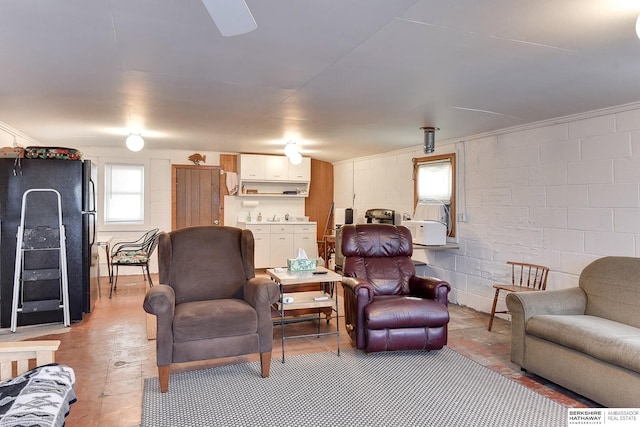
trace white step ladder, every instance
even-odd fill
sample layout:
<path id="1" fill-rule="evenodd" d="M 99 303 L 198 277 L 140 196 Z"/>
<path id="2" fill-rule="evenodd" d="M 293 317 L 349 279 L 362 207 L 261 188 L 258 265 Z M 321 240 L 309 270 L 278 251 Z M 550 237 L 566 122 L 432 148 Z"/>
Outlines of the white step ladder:
<path id="1" fill-rule="evenodd" d="M 62 219 L 61 195 L 56 189 L 29 189 L 22 196 L 21 218 L 17 233 L 13 296 L 11 319 L 11 331 L 16 332 L 17 327 L 18 313 L 30 313 L 63 309 L 63 323 L 65 327 L 70 326 L 69 301 L 65 230 Z M 26 209 L 28 196 L 37 196 L 39 193 L 54 193 L 57 200 L 57 228 L 48 226 L 36 225 L 25 226 Z M 29 298 L 25 299 L 25 286 L 32 293 L 35 287 L 49 287 L 48 291 L 53 291 L 52 286 L 58 286 L 57 298 L 34 300 Z M 58 267 L 48 265 L 46 269 L 36 265 L 39 257 L 50 257 L 52 252 L 58 252 Z M 33 260 L 37 268 L 25 267 L 25 256 Z M 54 292 L 49 292 L 50 296 Z"/>

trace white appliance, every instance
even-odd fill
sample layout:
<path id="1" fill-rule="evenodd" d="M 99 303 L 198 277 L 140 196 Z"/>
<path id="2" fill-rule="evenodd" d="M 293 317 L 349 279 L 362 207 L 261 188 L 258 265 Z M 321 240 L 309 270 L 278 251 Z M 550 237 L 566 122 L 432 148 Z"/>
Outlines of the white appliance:
<path id="1" fill-rule="evenodd" d="M 411 232 L 413 243 L 416 244 L 431 246 L 437 246 L 446 245 L 446 241 L 447 229 L 446 225 L 438 221 L 424 220 L 410 220 L 402 222 L 402 225 L 406 226 Z"/>
<path id="2" fill-rule="evenodd" d="M 442 202 L 419 202 L 415 208 L 413 219 L 416 220 L 426 220 L 437 221 L 442 223 L 447 224 L 449 220 L 448 215 L 448 206 Z"/>

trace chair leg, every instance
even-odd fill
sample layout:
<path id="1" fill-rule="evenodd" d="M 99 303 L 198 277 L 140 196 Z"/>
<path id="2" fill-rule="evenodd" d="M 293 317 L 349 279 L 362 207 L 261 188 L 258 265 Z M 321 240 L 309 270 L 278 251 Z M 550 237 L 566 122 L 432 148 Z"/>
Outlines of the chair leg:
<path id="1" fill-rule="evenodd" d="M 144 267 L 143 265 L 143 273 L 146 268 L 146 277 L 147 277 L 150 288 L 153 287 L 153 283 L 150 274 L 149 266 L 147 263 Z"/>
<path id="2" fill-rule="evenodd" d="M 271 360 L 271 352 L 260 353 L 261 370 L 261 374 L 263 378 L 268 378 L 269 376 Z"/>
<path id="3" fill-rule="evenodd" d="M 488 331 L 491 331 L 494 318 L 496 310 L 497 303 L 498 301 L 499 289 L 496 289 L 493 303 L 488 326 Z"/>
<path id="4" fill-rule="evenodd" d="M 112 267 L 112 273 L 113 279 L 111 283 L 109 298 L 112 298 L 113 291 L 115 290 L 117 285 L 118 271 L 118 266 L 117 264 L 113 266 Z M 115 266 L 115 274 L 113 274 L 113 269 Z"/>
<path id="5" fill-rule="evenodd" d="M 168 390 L 169 381 L 170 365 L 165 365 L 167 366 L 158 366 L 160 389 L 162 393 L 166 393 Z"/>

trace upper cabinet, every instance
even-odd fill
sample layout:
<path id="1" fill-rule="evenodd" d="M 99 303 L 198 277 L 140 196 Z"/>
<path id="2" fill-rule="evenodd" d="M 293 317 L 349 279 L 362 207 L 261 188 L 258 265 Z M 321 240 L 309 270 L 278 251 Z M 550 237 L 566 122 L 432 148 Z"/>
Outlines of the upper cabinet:
<path id="1" fill-rule="evenodd" d="M 283 156 L 262 156 L 264 160 L 265 164 L 265 173 L 264 178 L 265 180 L 282 181 L 289 181 L 289 167 L 290 167 L 288 158 Z"/>
<path id="2" fill-rule="evenodd" d="M 294 165 L 287 161 L 289 165 L 288 174 L 288 179 L 291 181 L 306 182 L 310 182 L 311 178 L 311 158 L 307 157 L 303 157 L 302 162 L 298 165 Z"/>
<path id="3" fill-rule="evenodd" d="M 266 156 L 254 155 L 245 155 L 243 154 L 238 156 L 238 165 L 239 175 L 241 180 L 265 180 Z"/>
<path id="4" fill-rule="evenodd" d="M 286 156 L 278 156 L 247 154 L 240 154 L 238 158 L 239 184 L 242 189 L 240 196 L 288 196 L 307 197 L 311 175 L 311 158 L 303 157 L 301 165 L 292 165 Z"/>

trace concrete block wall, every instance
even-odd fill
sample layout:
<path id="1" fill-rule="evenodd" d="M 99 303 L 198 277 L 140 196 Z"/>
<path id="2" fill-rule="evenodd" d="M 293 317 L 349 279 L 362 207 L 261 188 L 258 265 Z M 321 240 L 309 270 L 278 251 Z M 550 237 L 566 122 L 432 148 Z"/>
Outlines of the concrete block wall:
<path id="1" fill-rule="evenodd" d="M 458 212 L 466 214 L 466 222 L 458 222 L 457 250 L 436 251 L 420 249 L 415 251 L 414 258 L 428 263 L 430 272 L 449 281 L 454 289 L 449 300 L 488 313 L 493 297 L 493 283 L 506 280 L 511 276 L 505 261 L 524 261 L 550 266 L 548 290 L 577 286 L 580 272 L 591 261 L 606 255 L 640 256 L 640 105 L 629 105 L 546 122 L 483 136 L 472 136 L 455 141 L 436 142 L 437 153 L 457 152 Z M 362 212 L 375 206 L 411 212 L 413 203 L 412 158 L 424 156 L 419 146 L 412 149 L 393 152 L 371 158 L 354 159 L 333 165 L 335 170 L 353 167 L 354 208 Z M 336 199 L 349 200 L 340 190 L 351 187 L 335 180 Z"/>

